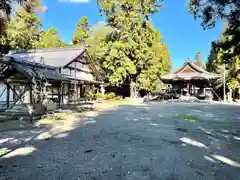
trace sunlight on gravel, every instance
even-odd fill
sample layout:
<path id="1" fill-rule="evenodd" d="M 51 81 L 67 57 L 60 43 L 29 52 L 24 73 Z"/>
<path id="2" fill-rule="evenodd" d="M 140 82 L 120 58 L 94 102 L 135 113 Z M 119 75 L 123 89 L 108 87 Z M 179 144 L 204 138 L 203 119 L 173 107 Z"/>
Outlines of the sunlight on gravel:
<path id="1" fill-rule="evenodd" d="M 192 139 L 185 137 L 183 137 L 179 139 L 181 140 L 181 141 L 187 144 L 198 147 L 206 149 L 208 149 L 208 147 L 202 143 Z"/>
<path id="2" fill-rule="evenodd" d="M 32 153 L 37 150 L 35 147 L 31 146 L 25 146 L 27 147 L 22 147 L 15 150 L 11 152 L 10 152 L 1 158 L 10 158 L 16 156 L 21 156 L 25 155 L 25 156 Z"/>
<path id="3" fill-rule="evenodd" d="M 7 153 L 11 151 L 11 149 L 7 148 L 0 148 L 0 156 L 2 156 L 2 155 Z"/>
<path id="4" fill-rule="evenodd" d="M 239 163 L 232 160 L 226 157 L 219 155 L 213 155 L 211 156 L 218 160 L 225 163 L 230 165 L 236 167 L 240 168 L 240 164 Z"/>

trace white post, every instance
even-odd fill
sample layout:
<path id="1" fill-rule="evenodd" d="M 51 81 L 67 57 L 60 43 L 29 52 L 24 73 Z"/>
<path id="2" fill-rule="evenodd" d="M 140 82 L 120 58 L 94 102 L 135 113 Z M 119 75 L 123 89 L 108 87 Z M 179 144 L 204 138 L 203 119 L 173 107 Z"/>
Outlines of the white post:
<path id="1" fill-rule="evenodd" d="M 224 70 L 223 74 L 224 72 L 223 79 L 223 94 L 224 102 L 226 102 L 226 73 L 225 75 L 226 71 L 225 73 L 226 65 L 224 61 Z"/>
<path id="2" fill-rule="evenodd" d="M 103 84 L 100 85 L 101 89 L 100 90 L 103 96 L 105 93 L 105 89 Z"/>

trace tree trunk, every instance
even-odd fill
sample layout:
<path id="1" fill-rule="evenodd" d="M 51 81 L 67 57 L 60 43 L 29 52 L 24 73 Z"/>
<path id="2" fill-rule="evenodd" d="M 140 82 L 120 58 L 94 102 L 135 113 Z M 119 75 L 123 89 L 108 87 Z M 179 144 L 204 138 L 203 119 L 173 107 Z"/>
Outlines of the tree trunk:
<path id="1" fill-rule="evenodd" d="M 134 98 L 134 83 L 131 77 L 130 80 L 130 97 L 133 98 Z"/>

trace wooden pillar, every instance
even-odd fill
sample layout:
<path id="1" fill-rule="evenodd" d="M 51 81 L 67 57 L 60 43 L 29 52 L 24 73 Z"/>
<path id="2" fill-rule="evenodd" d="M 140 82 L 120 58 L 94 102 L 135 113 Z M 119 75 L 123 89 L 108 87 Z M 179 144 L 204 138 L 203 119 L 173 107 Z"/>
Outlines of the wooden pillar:
<path id="1" fill-rule="evenodd" d="M 13 93 L 13 100 L 16 100 L 16 95 L 17 94 Z M 13 89 L 16 90 L 15 84 L 14 86 L 13 84 Z"/>
<path id="2" fill-rule="evenodd" d="M 28 85 L 30 86 L 29 91 L 29 95 L 30 97 L 29 98 L 30 104 L 32 107 L 33 101 L 33 97 L 32 88 L 32 84 Z"/>
<path id="3" fill-rule="evenodd" d="M 194 90 L 194 96 L 196 96 L 196 90 L 195 86 L 196 88 L 195 84 L 193 88 Z"/>
<path id="4" fill-rule="evenodd" d="M 7 92 L 6 97 L 6 104 L 7 110 L 9 108 L 10 104 L 10 85 L 8 84 L 6 84 L 7 88 L 7 90 L 6 94 Z"/>
<path id="5" fill-rule="evenodd" d="M 187 91 L 187 97 L 189 94 L 189 83 L 187 81 L 187 89 L 186 87 Z"/>
<path id="6" fill-rule="evenodd" d="M 79 84 L 77 84 L 76 89 L 76 95 L 78 101 L 79 98 Z"/>
<path id="7" fill-rule="evenodd" d="M 84 85 L 80 84 L 80 95 L 81 99 L 83 96 L 83 86 Z"/>
<path id="8" fill-rule="evenodd" d="M 70 98 L 71 94 L 70 93 L 71 83 L 68 83 L 67 86 L 67 93 L 68 101 L 66 102 L 70 102 L 69 101 L 71 97 Z"/>
<path id="9" fill-rule="evenodd" d="M 34 108 L 33 107 L 33 97 L 32 88 L 32 84 L 29 84 L 29 96 L 30 108 L 29 106 L 30 110 L 29 113 L 30 117 L 30 121 L 32 124 L 33 120 L 33 114 L 32 113 L 34 112 L 32 112 Z"/>
<path id="10" fill-rule="evenodd" d="M 57 87 L 58 93 L 58 104 L 59 108 L 61 104 L 61 92 L 60 94 L 61 90 L 60 92 L 61 84 L 60 87 Z"/>
<path id="11" fill-rule="evenodd" d="M 79 98 L 83 97 L 81 96 L 82 92 L 82 86 L 83 85 L 79 84 Z"/>
<path id="12" fill-rule="evenodd" d="M 74 77 L 75 75 L 74 89 L 74 104 L 76 104 L 77 98 L 77 86 L 76 73 L 76 60 L 74 63 L 74 68 L 75 72 Z"/>
<path id="13" fill-rule="evenodd" d="M 64 83 L 62 83 L 61 86 L 61 102 L 63 105 L 64 101 Z"/>

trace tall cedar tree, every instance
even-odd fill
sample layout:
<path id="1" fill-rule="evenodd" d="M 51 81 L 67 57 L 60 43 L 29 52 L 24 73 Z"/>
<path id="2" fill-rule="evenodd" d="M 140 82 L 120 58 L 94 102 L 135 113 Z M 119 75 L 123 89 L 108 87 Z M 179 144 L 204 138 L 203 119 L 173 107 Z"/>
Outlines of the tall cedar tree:
<path id="1" fill-rule="evenodd" d="M 96 56 L 102 67 L 106 73 L 107 80 L 113 85 L 119 86 L 127 82 L 130 83 L 132 82 L 136 84 L 139 90 L 145 90 L 150 91 L 156 87 L 156 83 L 160 75 L 169 71 L 170 63 L 170 55 L 167 47 L 164 43 L 160 33 L 153 27 L 149 18 L 150 15 L 158 11 L 161 6 L 161 1 L 145 0 L 147 1 L 131 0 L 124 0 L 120 1 L 108 0 L 103 0 L 98 2 L 102 15 L 106 17 L 107 25 L 113 29 L 107 36 L 98 48 L 98 52 Z"/>

